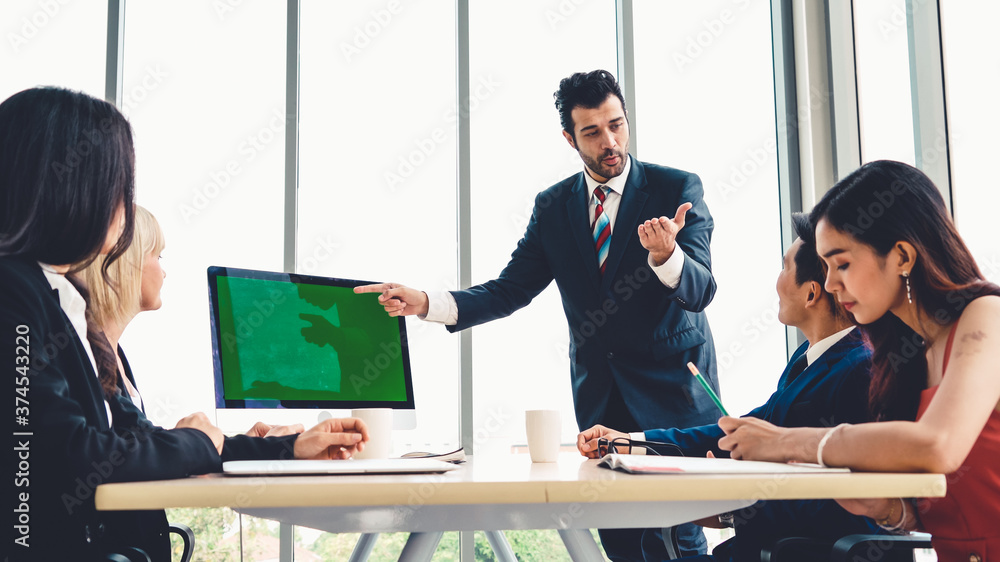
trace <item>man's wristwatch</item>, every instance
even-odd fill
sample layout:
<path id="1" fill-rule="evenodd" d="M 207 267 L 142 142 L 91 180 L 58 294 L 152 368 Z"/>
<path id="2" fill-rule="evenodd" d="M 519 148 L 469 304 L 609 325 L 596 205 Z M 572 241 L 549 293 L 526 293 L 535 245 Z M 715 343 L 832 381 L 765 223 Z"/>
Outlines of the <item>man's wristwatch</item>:
<path id="1" fill-rule="evenodd" d="M 718 518 L 720 523 L 725 527 L 730 528 L 734 527 L 734 512 L 728 512 L 719 515 Z"/>

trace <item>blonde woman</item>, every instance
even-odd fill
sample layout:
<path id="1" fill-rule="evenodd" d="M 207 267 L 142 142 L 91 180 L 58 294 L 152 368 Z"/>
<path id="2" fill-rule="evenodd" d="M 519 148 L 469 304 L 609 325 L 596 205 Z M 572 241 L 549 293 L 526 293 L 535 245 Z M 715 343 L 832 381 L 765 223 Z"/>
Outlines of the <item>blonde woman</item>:
<path id="1" fill-rule="evenodd" d="M 126 327 L 138 313 L 149 310 L 158 310 L 162 304 L 159 293 L 166 274 L 159 265 L 160 255 L 165 246 L 163 235 L 156 220 L 148 210 L 136 204 L 135 209 L 135 231 L 132 244 L 118 260 L 108 266 L 107 277 L 110 282 L 106 282 L 101 270 L 103 260 L 96 260 L 84 269 L 81 274 L 90 292 L 93 317 L 104 333 L 113 349 L 117 350 L 118 371 L 120 375 L 118 385 L 125 395 L 129 396 L 138 408 L 144 411 L 141 396 L 135 386 L 135 381 L 119 341 Z"/>
<path id="2" fill-rule="evenodd" d="M 118 260 L 108 266 L 106 282 L 102 270 L 101 260 L 97 260 L 82 270 L 81 275 L 90 290 L 92 312 L 95 320 L 102 329 L 112 348 L 117 351 L 118 371 L 118 387 L 122 394 L 129 397 L 136 407 L 145 412 L 141 395 L 137 389 L 133 373 L 119 341 L 129 323 L 141 312 L 157 310 L 162 306 L 161 290 L 166 274 L 160 263 L 161 255 L 166 245 L 163 233 L 156 218 L 144 207 L 135 205 L 135 230 L 132 244 Z M 300 424 L 285 426 L 272 426 L 258 421 L 246 435 L 272 437 L 302 432 L 305 428 Z"/>

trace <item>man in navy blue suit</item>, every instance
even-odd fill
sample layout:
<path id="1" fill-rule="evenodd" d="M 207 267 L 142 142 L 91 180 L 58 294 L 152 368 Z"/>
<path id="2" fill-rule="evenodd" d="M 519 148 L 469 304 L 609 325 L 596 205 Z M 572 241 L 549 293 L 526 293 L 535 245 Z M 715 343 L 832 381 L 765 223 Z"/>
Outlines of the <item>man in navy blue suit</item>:
<path id="1" fill-rule="evenodd" d="M 779 381 L 777 389 L 765 404 L 747 414 L 784 427 L 833 427 L 841 423 L 859 423 L 870 421 L 867 405 L 871 353 L 832 295 L 824 290 L 825 273 L 816 252 L 808 217 L 797 213 L 792 220 L 799 238 L 786 252 L 776 286 L 779 297 L 779 320 L 787 325 L 799 328 L 808 340 L 794 352 Z M 787 535 L 833 540 L 848 534 L 877 532 L 877 527 L 868 520 L 848 513 L 831 500 L 764 501 L 732 514 L 731 522 L 736 526 L 736 537 L 714 549 L 713 556 L 698 557 L 697 560 L 736 561 L 760 560 L 760 550 Z M 627 439 L 673 444 L 680 448 L 685 456 L 729 456 L 718 448 L 718 440 L 725 435 L 717 424 L 685 429 L 649 429 L 641 433 L 631 434 L 596 425 L 578 435 L 578 448 L 586 457 L 597 457 L 597 439 Z M 730 522 L 729 516 L 700 521 L 707 526 L 719 527 L 722 521 Z M 633 453 L 644 454 L 645 448 L 636 447 Z"/>
<path id="2" fill-rule="evenodd" d="M 580 428 L 600 423 L 635 431 L 645 427 L 688 427 L 716 421 L 718 411 L 684 366 L 690 361 L 699 366 L 717 392 L 716 359 L 712 336 L 704 310 L 714 297 L 716 286 L 711 270 L 710 241 L 714 223 L 703 198 L 703 186 L 696 174 L 635 160 L 629 154 L 629 125 L 621 89 L 609 72 L 599 70 L 563 78 L 554 96 L 566 141 L 578 152 L 584 164 L 583 170 L 538 194 L 526 232 L 498 278 L 461 291 L 428 293 L 390 283 L 357 288 L 356 292 L 380 292 L 379 301 L 391 315 L 415 315 L 445 324 L 453 332 L 509 315 L 526 305 L 554 280 L 560 291 L 570 338 L 571 380 L 577 421 Z M 601 531 L 602 542 L 612 561 L 644 561 L 640 546 L 642 530 Z M 690 553 L 706 551 L 702 530 L 689 524 L 677 532 L 682 549 Z"/>

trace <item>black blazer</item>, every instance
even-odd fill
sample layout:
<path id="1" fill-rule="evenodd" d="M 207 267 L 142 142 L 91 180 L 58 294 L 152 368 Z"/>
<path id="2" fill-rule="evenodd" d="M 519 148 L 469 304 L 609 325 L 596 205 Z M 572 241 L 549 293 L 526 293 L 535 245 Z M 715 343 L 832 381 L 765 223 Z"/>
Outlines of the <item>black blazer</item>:
<path id="1" fill-rule="evenodd" d="M 49 285 L 38 265 L 28 259 L 0 256 L 0 354 L 0 359 L 7 368 L 28 367 L 15 373 L 14 384 L 5 384 L 8 405 L 18 402 L 26 409 L 8 414 L 10 445 L 4 449 L 9 469 L 7 500 L 4 506 L 9 525 L 28 547 L 16 543 L 9 549 L 11 560 L 88 560 L 122 544 L 149 546 L 158 560 L 163 558 L 163 541 L 153 540 L 162 535 L 163 512 L 98 513 L 94 506 L 94 490 L 103 483 L 179 478 L 218 471 L 226 458 L 276 458 L 289 452 L 295 437 L 247 443 L 251 438 L 235 440 L 233 449 L 220 456 L 209 438 L 203 432 L 189 428 L 166 430 L 152 424 L 130 401 L 117 396 L 109 400 L 114 425 L 110 428 L 100 384 L 78 336 L 59 305 L 58 294 Z M 24 504 L 28 516 L 16 510 Z"/>
<path id="2" fill-rule="evenodd" d="M 695 363 L 718 392 L 714 343 L 704 310 L 714 297 L 716 285 L 711 269 L 710 242 L 714 224 L 703 198 L 703 188 L 699 176 L 679 170 L 633 160 L 611 238 L 605 275 L 600 274 L 589 224 L 587 183 L 581 171 L 538 194 L 526 232 L 498 278 L 453 294 L 458 306 L 458 324 L 447 327 L 453 332 L 509 315 L 526 305 L 555 279 L 567 318 L 570 342 L 571 378 L 577 421 L 581 429 L 604 422 L 607 399 L 615 384 L 638 427 L 687 427 L 716 421 L 721 414 L 685 367 L 688 360 Z M 648 253 L 638 240 L 637 227 L 647 219 L 663 216 L 673 217 L 682 202 L 694 204 L 677 239 L 678 249 L 686 255 L 679 286 L 673 290 L 663 285 L 647 264 Z"/>

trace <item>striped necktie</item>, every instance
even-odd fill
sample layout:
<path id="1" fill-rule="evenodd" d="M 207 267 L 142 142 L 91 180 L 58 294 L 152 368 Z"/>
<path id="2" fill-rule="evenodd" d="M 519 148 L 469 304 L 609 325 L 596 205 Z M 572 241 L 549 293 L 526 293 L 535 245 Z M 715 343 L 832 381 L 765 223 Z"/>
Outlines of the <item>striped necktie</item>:
<path id="1" fill-rule="evenodd" d="M 603 204 L 607 196 L 607 186 L 598 186 L 594 191 L 594 197 L 596 206 L 592 231 L 600 271 L 603 276 L 605 271 L 610 242 L 611 229 L 610 220 L 604 211 Z"/>

